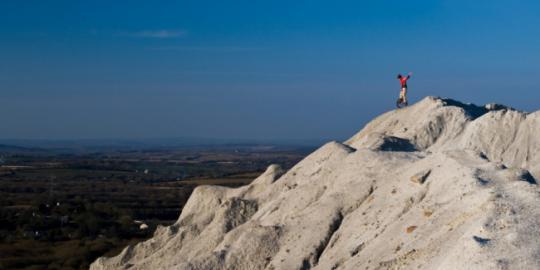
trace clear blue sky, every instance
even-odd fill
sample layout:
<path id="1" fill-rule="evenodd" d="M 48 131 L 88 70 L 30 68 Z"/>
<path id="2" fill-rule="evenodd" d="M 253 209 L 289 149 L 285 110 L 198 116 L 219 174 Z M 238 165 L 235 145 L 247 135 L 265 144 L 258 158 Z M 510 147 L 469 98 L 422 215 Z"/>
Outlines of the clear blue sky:
<path id="1" fill-rule="evenodd" d="M 414 76 L 409 83 L 410 99 L 415 101 L 427 95 L 436 95 L 479 104 L 498 102 L 529 111 L 539 110 L 540 92 L 540 5 L 538 1 L 318 1 L 95 1 L 33 1 L 5 0 L 0 2 L 0 138 L 40 138 L 45 139 L 199 137 L 271 140 L 280 139 L 344 139 L 360 129 L 368 120 L 385 111 L 392 109 L 399 90 L 396 73 L 414 71 Z"/>

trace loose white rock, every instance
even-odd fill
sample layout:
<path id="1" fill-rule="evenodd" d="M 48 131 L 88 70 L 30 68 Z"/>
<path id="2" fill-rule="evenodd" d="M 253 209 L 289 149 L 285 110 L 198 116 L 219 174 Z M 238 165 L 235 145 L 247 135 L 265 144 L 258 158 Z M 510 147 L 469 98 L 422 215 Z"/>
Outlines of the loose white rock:
<path id="1" fill-rule="evenodd" d="M 234 189 L 222 187 L 204 186 L 196 188 L 175 224 L 168 227 L 159 227 L 153 238 L 125 249 L 120 255 L 110 258 L 101 257 L 91 265 L 91 269 L 268 269 L 352 269 L 540 269 L 540 190 L 535 183 L 540 175 L 540 112 L 528 114 L 502 106 L 480 107 L 447 99 L 428 97 L 412 106 L 387 113 L 375 119 L 345 143 L 331 142 L 323 146 L 285 173 L 275 164 L 249 185 Z M 411 182 L 411 176 L 419 176 L 418 183 Z"/>

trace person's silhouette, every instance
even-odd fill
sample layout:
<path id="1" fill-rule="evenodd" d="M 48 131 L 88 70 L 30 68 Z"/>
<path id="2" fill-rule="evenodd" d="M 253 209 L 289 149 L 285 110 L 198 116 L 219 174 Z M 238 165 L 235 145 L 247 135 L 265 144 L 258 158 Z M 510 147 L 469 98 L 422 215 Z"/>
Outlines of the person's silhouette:
<path id="1" fill-rule="evenodd" d="M 403 107 L 401 106 L 406 106 L 408 105 L 407 96 L 406 98 L 407 90 L 407 82 L 410 78 L 412 74 L 413 73 L 410 73 L 405 77 L 400 74 L 397 75 L 397 79 L 399 80 L 401 85 L 401 89 L 400 93 L 399 98 L 396 103 L 396 106 L 399 108 Z"/>

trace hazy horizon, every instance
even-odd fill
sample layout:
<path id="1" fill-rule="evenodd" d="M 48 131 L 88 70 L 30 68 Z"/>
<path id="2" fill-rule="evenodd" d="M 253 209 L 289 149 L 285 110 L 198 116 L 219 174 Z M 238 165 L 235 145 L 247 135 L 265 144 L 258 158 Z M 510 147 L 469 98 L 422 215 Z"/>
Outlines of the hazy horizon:
<path id="1" fill-rule="evenodd" d="M 540 3 L 533 1 L 386 1 L 382 2 L 342 1 L 330 4 L 326 1 L 274 1 L 265 3 L 249 1 L 162 1 L 158 4 L 145 1 L 116 2 L 104 1 L 8 1 L 0 2 L 0 120 L 2 124 L 0 138 L 61 140 L 74 139 L 216 138 L 226 140 L 340 140 L 350 137 L 375 116 L 392 109 L 399 90 L 396 73 L 415 72 L 409 84 L 409 99 L 414 102 L 428 95 L 447 97 L 480 105 L 496 102 L 527 111 L 539 110 L 540 95 L 537 85 L 540 76 L 538 48 L 540 44 Z"/>
<path id="2" fill-rule="evenodd" d="M 182 138 L 177 138 L 83 138 L 61 139 L 36 139 L 14 138 L 0 138 L 0 146 L 13 146 L 26 147 L 49 148 L 74 147 L 78 146 L 85 147 L 110 147 L 114 146 L 145 147 L 156 147 L 209 146 L 246 145 L 263 145 L 286 146 L 304 146 L 315 147 L 333 140 L 324 138 L 320 139 L 260 139 L 238 138 L 198 138 L 194 137 L 190 138 Z M 346 139 L 337 139 L 340 141 Z"/>

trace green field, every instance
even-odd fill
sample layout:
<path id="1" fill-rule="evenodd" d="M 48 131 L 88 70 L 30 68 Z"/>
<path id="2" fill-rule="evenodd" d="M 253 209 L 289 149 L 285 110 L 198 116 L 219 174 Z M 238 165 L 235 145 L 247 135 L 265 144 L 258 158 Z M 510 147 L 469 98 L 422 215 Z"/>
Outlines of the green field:
<path id="1" fill-rule="evenodd" d="M 309 152 L 304 149 L 206 149 L 191 150 L 170 150 L 111 152 L 71 155 L 50 154 L 28 155 L 2 153 L 5 162 L 0 168 L 0 269 L 87 269 L 90 263 L 100 256 L 117 254 L 127 245 L 142 241 L 150 237 L 158 225 L 169 225 L 175 222 L 194 188 L 199 185 L 213 185 L 238 186 L 248 184 L 270 164 L 277 163 L 288 169 Z M 141 223 L 148 225 L 148 229 L 140 229 Z"/>

